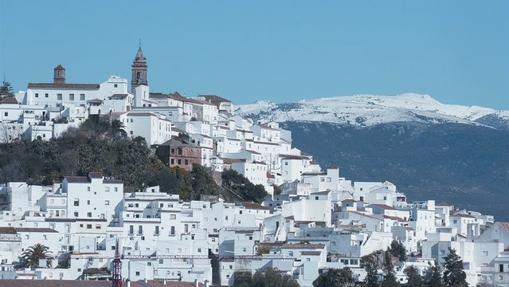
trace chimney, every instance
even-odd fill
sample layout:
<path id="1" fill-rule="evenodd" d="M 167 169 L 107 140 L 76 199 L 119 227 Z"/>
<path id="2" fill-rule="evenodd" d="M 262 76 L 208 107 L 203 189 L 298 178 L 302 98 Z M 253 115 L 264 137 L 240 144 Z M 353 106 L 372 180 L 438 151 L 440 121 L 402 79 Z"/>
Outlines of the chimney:
<path id="1" fill-rule="evenodd" d="M 54 84 L 64 84 L 65 82 L 65 68 L 61 65 L 59 65 L 54 68 Z"/>

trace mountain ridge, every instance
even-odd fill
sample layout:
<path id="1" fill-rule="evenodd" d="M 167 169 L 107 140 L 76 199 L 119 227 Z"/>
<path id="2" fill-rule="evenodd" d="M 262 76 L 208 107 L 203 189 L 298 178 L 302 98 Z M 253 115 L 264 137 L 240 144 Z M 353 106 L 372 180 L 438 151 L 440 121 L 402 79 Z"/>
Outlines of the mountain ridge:
<path id="1" fill-rule="evenodd" d="M 480 125 L 498 129 L 509 129 L 509 111 L 477 106 L 471 106 L 444 104 L 427 94 L 405 93 L 393 96 L 375 95 L 364 95 L 342 96 L 328 98 L 306 99 L 291 103 L 275 103 L 268 101 L 259 101 L 253 104 L 239 105 L 237 111 L 240 114 L 254 120 L 283 122 L 294 121 L 324 122 L 363 127 L 395 122 L 448 123 L 459 123 L 473 125 Z"/>
<path id="2" fill-rule="evenodd" d="M 482 211 L 509 222 L 509 214 L 505 211 L 509 201 L 505 187 L 509 185 L 509 111 L 473 106 L 450 105 L 441 103 L 429 95 L 408 93 L 394 96 L 361 95 L 307 100 L 280 104 L 264 101 L 238 107 L 238 113 L 255 121 L 275 121 L 292 132 L 293 144 L 299 149 L 313 154 L 313 159 L 323 166 L 339 166 L 342 175 L 355 181 L 375 180 L 380 181 L 388 180 L 394 183 L 413 200 L 433 199 L 454 203 L 463 208 Z"/>

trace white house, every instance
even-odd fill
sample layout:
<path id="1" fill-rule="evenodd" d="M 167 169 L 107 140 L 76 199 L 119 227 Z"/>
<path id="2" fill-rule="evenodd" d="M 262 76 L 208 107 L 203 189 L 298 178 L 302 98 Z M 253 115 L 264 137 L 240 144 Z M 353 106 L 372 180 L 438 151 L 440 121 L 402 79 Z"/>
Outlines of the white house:
<path id="1" fill-rule="evenodd" d="M 151 112 L 147 112 L 129 111 L 131 112 L 122 113 L 118 115 L 114 115 L 113 118 L 118 120 L 123 124 L 123 128 L 129 137 L 143 137 L 149 146 L 161 144 L 171 139 L 172 123 L 165 117 L 160 114 Z"/>

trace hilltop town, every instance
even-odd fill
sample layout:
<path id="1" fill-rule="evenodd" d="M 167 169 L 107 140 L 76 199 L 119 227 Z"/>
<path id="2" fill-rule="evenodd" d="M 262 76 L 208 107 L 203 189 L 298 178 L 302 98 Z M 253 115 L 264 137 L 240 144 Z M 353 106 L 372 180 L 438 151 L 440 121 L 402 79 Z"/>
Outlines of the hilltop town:
<path id="1" fill-rule="evenodd" d="M 90 286 L 108 286 L 125 283 L 130 286 L 234 286 L 238 280 L 269 269 L 289 277 L 301 286 L 309 286 L 332 270 L 348 268 L 355 282 L 381 282 L 391 274 L 399 285 L 409 281 L 408 271 L 412 268 L 420 274 L 427 274 L 435 265 L 444 267 L 456 253 L 460 259 L 469 286 L 509 286 L 509 223 L 496 222 L 494 217 L 433 200 L 413 202 L 391 182 L 363 182 L 343 177 L 340 168 L 320 166 L 313 157 L 292 145 L 292 134 L 274 121 L 256 121 L 243 117 L 231 101 L 216 95 L 187 96 L 177 92 L 166 93 L 150 91 L 147 60 L 140 46 L 132 64 L 131 81 L 114 75 L 102 83 L 70 83 L 66 81 L 66 69 L 61 65 L 55 66 L 53 81 L 49 83 L 29 83 L 25 91 L 2 95 L 0 99 L 0 141 L 3 145 L 34 141 L 45 142 L 64 137 L 91 120 L 102 120 L 119 129 L 122 137 L 129 139 L 142 139 L 150 153 L 169 169 L 191 172 L 198 167 L 204 167 L 222 191 L 216 194 L 200 194 L 199 198 L 186 198 L 147 181 L 139 186 L 126 188 L 127 178 L 116 178 L 102 170 L 89 170 L 80 174 L 66 174 L 60 179 L 48 184 L 33 183 L 27 180 L 2 182 L 0 190 L 0 286 L 15 286 L 12 280 L 29 280 L 27 284 L 57 280 L 71 284 L 84 280 L 95 281 Z M 247 188 L 244 184 L 234 189 L 221 183 L 221 173 L 233 171 L 264 191 L 263 196 L 246 197 L 237 191 Z"/>

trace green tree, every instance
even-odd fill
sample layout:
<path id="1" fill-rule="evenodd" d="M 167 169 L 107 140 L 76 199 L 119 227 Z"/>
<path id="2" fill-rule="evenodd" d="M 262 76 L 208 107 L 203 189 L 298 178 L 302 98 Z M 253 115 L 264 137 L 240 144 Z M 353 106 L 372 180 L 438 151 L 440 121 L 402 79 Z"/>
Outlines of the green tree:
<path id="1" fill-rule="evenodd" d="M 267 193 L 262 185 L 254 185 L 246 178 L 244 176 L 233 170 L 227 170 L 222 172 L 222 185 L 227 191 L 231 191 L 242 198 L 239 198 L 244 201 L 252 201 L 260 203 L 267 195 Z"/>
<path id="2" fill-rule="evenodd" d="M 442 273 L 439 265 L 437 261 L 433 264 L 429 264 L 427 269 L 425 271 L 423 280 L 424 282 L 424 286 L 429 287 L 443 287 L 444 285 L 442 279 Z"/>
<path id="3" fill-rule="evenodd" d="M 404 272 L 407 277 L 407 282 L 406 286 L 411 287 L 423 287 L 423 279 L 421 275 L 419 273 L 418 269 L 413 266 L 408 266 L 410 267 L 405 268 Z"/>
<path id="4" fill-rule="evenodd" d="M 353 277 L 352 271 L 348 268 L 344 268 L 340 269 L 330 269 L 325 272 L 321 273 L 317 279 L 313 283 L 313 287 L 327 287 L 331 286 L 344 287 L 348 287 L 355 286 L 355 281 Z"/>
<path id="5" fill-rule="evenodd" d="M 219 188 L 212 176 L 212 171 L 208 168 L 195 164 L 193 164 L 192 170 L 190 174 L 192 181 L 192 187 L 191 200 L 199 200 L 202 195 L 219 195 Z"/>
<path id="6" fill-rule="evenodd" d="M 466 280 L 466 274 L 463 270 L 463 262 L 459 256 L 453 248 L 449 248 L 449 254 L 444 258 L 445 260 L 443 276 L 443 280 L 446 286 L 455 287 L 468 287 Z"/>
<path id="7" fill-rule="evenodd" d="M 124 129 L 124 125 L 121 121 L 117 120 L 113 120 L 111 123 L 111 132 L 113 136 L 120 137 L 126 137 L 127 135 L 127 134 Z"/>
<path id="8" fill-rule="evenodd" d="M 361 267 L 363 267 L 367 273 L 365 279 L 365 286 L 368 287 L 377 287 L 379 286 L 378 281 L 379 283 L 378 271 L 377 254 L 373 253 L 373 254 L 368 255 L 361 258 Z"/>
<path id="9" fill-rule="evenodd" d="M 398 241 L 394 240 L 393 240 L 389 249 L 390 254 L 395 257 L 396 257 L 402 262 L 406 261 L 407 259 L 406 249 L 404 245 Z"/>
<path id="10" fill-rule="evenodd" d="M 394 265 L 393 267 L 391 252 L 390 254 L 389 250 L 385 252 L 384 253 L 383 269 L 385 273 L 385 274 L 384 278 L 382 282 L 382 287 L 395 287 L 399 286 L 399 283 L 396 278 L 394 270 Z"/>
<path id="11" fill-rule="evenodd" d="M 48 247 L 38 243 L 33 246 L 30 247 L 23 252 L 21 258 L 22 258 L 23 266 L 29 267 L 30 268 L 34 268 L 39 267 L 39 262 L 42 258 L 47 260 L 47 267 L 51 267 L 52 263 L 52 259 L 51 254 Z"/>
<path id="12" fill-rule="evenodd" d="M 13 96 L 13 89 L 10 83 L 4 80 L 2 83 L 2 84 L 0 87 L 0 99 L 5 96 Z"/>
<path id="13" fill-rule="evenodd" d="M 298 283 L 290 276 L 286 274 L 282 274 L 272 269 L 261 271 L 256 272 L 252 278 L 246 273 L 236 273 L 237 276 L 234 277 L 234 286 L 245 287 L 299 287 Z"/>

